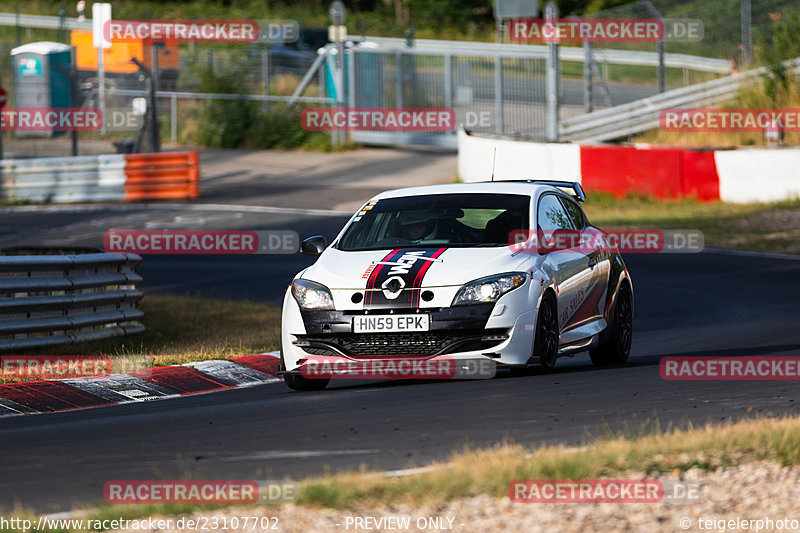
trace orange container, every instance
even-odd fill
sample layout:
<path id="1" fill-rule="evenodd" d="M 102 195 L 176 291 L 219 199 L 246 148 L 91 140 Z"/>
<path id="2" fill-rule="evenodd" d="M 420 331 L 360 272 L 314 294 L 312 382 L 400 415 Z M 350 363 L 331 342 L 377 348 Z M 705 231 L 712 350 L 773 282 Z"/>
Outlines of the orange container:
<path id="1" fill-rule="evenodd" d="M 108 73 L 134 73 L 138 71 L 138 67 L 130 59 L 135 57 L 149 68 L 152 68 L 152 44 L 140 42 L 118 42 L 103 50 L 104 71 Z M 98 51 L 93 45 L 93 33 L 89 31 L 72 30 L 70 38 L 72 46 L 76 49 L 76 66 L 78 70 L 91 71 L 96 71 L 98 67 Z M 159 50 L 159 69 L 164 70 L 179 70 L 179 44 L 167 42 L 165 47 Z"/>

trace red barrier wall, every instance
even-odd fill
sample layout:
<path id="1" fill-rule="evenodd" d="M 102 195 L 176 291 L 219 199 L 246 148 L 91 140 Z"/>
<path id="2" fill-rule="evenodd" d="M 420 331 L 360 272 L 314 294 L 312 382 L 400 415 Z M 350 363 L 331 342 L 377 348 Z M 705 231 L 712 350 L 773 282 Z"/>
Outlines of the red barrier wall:
<path id="1" fill-rule="evenodd" d="M 676 198 L 684 196 L 695 196 L 701 200 L 719 199 L 719 184 L 713 151 L 695 151 L 678 148 L 669 148 L 645 146 L 603 146 L 583 145 L 581 149 L 581 177 L 583 187 L 588 191 L 600 191 L 609 192 L 619 197 L 632 193 L 651 195 L 660 198 Z"/>

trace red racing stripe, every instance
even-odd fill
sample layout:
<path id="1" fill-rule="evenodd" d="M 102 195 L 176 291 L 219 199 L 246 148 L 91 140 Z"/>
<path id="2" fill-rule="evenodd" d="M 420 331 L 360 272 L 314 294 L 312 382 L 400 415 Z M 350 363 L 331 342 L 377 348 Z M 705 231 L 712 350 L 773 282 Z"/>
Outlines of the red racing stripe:
<path id="1" fill-rule="evenodd" d="M 421 292 L 420 288 L 424 277 L 431 264 L 434 261 L 426 261 L 426 263 L 421 267 L 414 280 L 412 287 L 412 308 L 418 308 Z M 430 256 L 435 259 L 442 255 L 448 248 L 440 248 Z"/>

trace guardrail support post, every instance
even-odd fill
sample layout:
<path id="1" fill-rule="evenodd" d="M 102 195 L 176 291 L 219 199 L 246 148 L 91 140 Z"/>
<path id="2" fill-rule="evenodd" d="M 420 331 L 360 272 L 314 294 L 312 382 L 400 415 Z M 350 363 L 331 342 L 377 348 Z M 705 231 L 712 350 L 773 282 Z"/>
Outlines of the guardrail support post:
<path id="1" fill-rule="evenodd" d="M 583 46 L 585 54 L 583 71 L 584 79 L 584 108 L 586 113 L 589 113 L 593 111 L 593 91 L 592 68 L 593 57 L 591 50 L 591 43 L 588 41 L 584 41 Z"/>

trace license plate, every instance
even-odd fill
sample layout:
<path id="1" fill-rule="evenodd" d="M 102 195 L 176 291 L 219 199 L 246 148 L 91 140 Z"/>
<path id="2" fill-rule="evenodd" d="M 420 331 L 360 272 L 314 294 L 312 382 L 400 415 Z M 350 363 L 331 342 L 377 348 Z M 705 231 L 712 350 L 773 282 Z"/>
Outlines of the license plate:
<path id="1" fill-rule="evenodd" d="M 395 332 L 422 331 L 428 331 L 430 328 L 430 316 L 426 314 L 413 314 L 411 315 L 378 315 L 372 316 L 366 315 L 353 317 L 352 329 L 354 333 Z"/>

